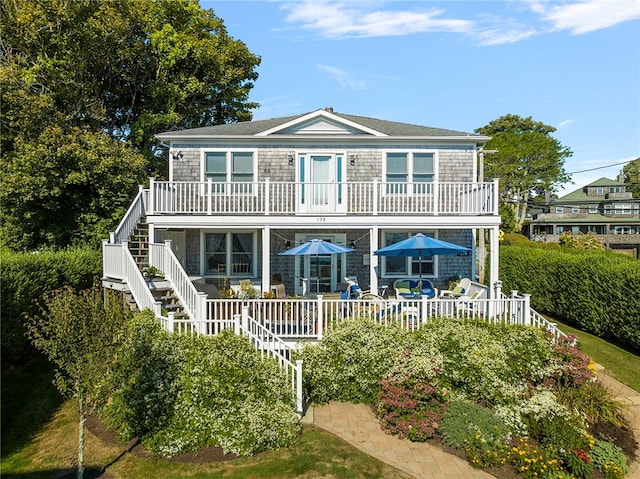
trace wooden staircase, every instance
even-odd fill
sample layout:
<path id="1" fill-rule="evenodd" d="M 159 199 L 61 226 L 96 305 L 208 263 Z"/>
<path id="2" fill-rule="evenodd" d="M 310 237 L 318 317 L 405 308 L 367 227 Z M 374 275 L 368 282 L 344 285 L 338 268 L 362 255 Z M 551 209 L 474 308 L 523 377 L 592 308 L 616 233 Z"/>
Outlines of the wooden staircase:
<path id="1" fill-rule="evenodd" d="M 145 268 L 149 266 L 149 229 L 144 216 L 137 225 L 128 241 L 128 247 L 140 271 L 144 273 Z M 162 309 L 166 312 L 174 312 L 176 318 L 188 318 L 188 315 L 175 292 L 171 287 L 168 281 L 156 280 L 148 280 L 148 284 L 153 295 L 161 304 Z M 128 303 L 132 311 L 138 311 L 137 304 L 129 292 L 127 298 Z"/>

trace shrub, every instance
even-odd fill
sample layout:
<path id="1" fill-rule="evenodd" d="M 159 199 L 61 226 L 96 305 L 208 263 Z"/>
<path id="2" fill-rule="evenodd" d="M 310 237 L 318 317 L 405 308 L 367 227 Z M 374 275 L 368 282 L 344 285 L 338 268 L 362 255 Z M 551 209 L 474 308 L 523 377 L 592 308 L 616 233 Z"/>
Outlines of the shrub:
<path id="1" fill-rule="evenodd" d="M 320 403 L 334 400 L 375 403 L 380 389 L 379 381 L 387 376 L 394 368 L 399 352 L 406 350 L 408 331 L 393 326 L 385 327 L 367 318 L 358 318 L 348 320 L 331 328 L 317 345 L 305 345 L 301 354 L 304 361 L 304 370 L 303 379 L 306 392 L 313 401 Z"/>
<path id="2" fill-rule="evenodd" d="M 378 412 L 383 428 L 400 438 L 406 438 L 414 442 L 422 442 L 433 437 L 440 428 L 440 422 L 447 403 L 448 395 L 446 391 L 425 381 L 408 378 L 403 381 L 381 381 L 382 390 L 379 394 Z"/>
<path id="3" fill-rule="evenodd" d="M 572 477 L 559 474 L 562 470 L 561 462 L 557 459 L 553 457 L 543 448 L 531 440 L 520 437 L 515 444 L 509 451 L 507 460 L 523 478 L 530 479 L 544 477 Z"/>
<path id="4" fill-rule="evenodd" d="M 478 434 L 489 444 L 505 444 L 509 435 L 509 430 L 500 418 L 489 409 L 467 401 L 456 399 L 451 399 L 440 423 L 440 432 L 446 445 L 462 450 L 468 443 L 472 443 Z"/>
<path id="5" fill-rule="evenodd" d="M 102 272 L 102 251 L 83 248 L 70 248 L 62 251 L 52 251 L 48 250 L 23 253 L 16 253 L 3 249 L 0 253 L 0 280 L 2 284 L 0 304 L 2 305 L 1 340 L 2 360 L 10 362 L 18 362 L 20 358 L 28 349 L 28 344 L 23 323 L 23 315 L 32 316 L 38 312 L 34 302 L 47 293 L 67 285 L 76 290 L 83 290 L 91 287 L 95 277 L 100 277 Z"/>
<path id="6" fill-rule="evenodd" d="M 593 466 L 591 463 L 591 459 L 585 450 L 569 450 L 564 456 L 564 462 L 567 469 L 576 476 L 580 478 L 588 478 L 593 472 Z"/>
<path id="7" fill-rule="evenodd" d="M 590 357 L 580 351 L 576 345 L 576 338 L 573 334 L 565 337 L 561 337 L 553 344 L 552 355 L 549 362 L 544 369 L 546 376 L 543 381 L 546 385 L 559 388 L 566 387 L 571 388 L 581 386 L 588 381 L 595 379 L 595 373 L 591 366 L 592 361 Z"/>
<path id="8" fill-rule="evenodd" d="M 540 312 L 549 314 L 561 321 L 571 324 L 600 337 L 618 342 L 640 353 L 640 270 L 637 260 L 624 255 L 608 251 L 575 250 L 564 248 L 552 249 L 539 247 L 505 246 L 500 248 L 500 270 L 505 290 L 517 290 L 531 294 L 531 305 Z"/>
<path id="9" fill-rule="evenodd" d="M 595 465 L 603 474 L 606 479 L 621 479 L 627 475 L 629 470 L 625 456 L 621 448 L 610 442 L 596 438 L 594 445 L 589 452 L 589 456 Z"/>
<path id="10" fill-rule="evenodd" d="M 608 422 L 619 427 L 625 422 L 625 406 L 620 402 L 615 400 L 613 392 L 601 383 L 597 381 L 589 381 L 577 387 L 556 387 L 554 391 L 559 402 L 565 406 L 574 408 L 580 411 L 588 424 L 592 425 L 601 422 Z"/>
<path id="11" fill-rule="evenodd" d="M 289 382 L 275 361 L 262 358 L 246 339 L 228 330 L 214 337 L 203 337 L 168 335 L 162 331 L 151 313 L 140 314 L 133 322 L 121 355 L 120 378 L 126 378 L 121 393 L 117 395 L 109 411 L 110 423 L 118 427 L 124 437 L 140 433 L 142 441 L 154 454 L 167 457 L 208 446 L 220 446 L 227 452 L 243 455 L 250 455 L 272 447 L 289 446 L 299 434 L 300 426 Z"/>

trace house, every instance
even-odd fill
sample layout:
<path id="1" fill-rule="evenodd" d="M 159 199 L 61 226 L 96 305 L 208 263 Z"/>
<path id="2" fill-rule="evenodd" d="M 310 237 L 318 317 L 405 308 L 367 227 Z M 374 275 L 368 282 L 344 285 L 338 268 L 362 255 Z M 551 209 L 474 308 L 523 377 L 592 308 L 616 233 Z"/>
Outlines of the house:
<path id="1" fill-rule="evenodd" d="M 551 202 L 546 208 L 546 212 L 535 215 L 527 226 L 526 231 L 530 239 L 537 241 L 558 242 L 561 234 L 568 232 L 575 235 L 593 233 L 610 249 L 627 253 L 640 260 L 640 198 L 633 198 L 621 176 L 615 181 L 604 177 Z"/>
<path id="2" fill-rule="evenodd" d="M 302 402 L 301 364 L 292 362 L 291 349 L 301 340 L 319 340 L 328 326 L 349 317 L 366 314 L 383 323 L 395 322 L 412 329 L 434 317 L 456 315 L 480 316 L 494 321 L 538 325 L 560 334 L 554 326 L 529 308 L 529 295 L 502 295 L 498 273 L 499 247 L 498 181 L 480 182 L 478 166 L 487 136 L 350 115 L 327 108 L 294 116 L 160 133 L 156 136 L 169 149 L 169 180 L 150 179 L 148 188 L 142 187 L 117 229 L 103 244 L 103 286 L 127 292 L 136 308 L 151 308 L 168 331 L 212 335 L 227 327 L 247 336 L 259 350 L 276 358 L 290 374 L 300 410 Z M 437 289 L 447 290 L 451 277 L 476 278 L 476 238 L 489 236 L 489 286 L 472 282 L 469 293 L 481 288 L 485 292 L 472 308 L 450 297 L 414 298 L 402 301 L 376 296 L 399 279 L 429 279 Z M 377 256 L 373 252 L 420 232 L 469 249 L 469 253 L 417 258 Z M 315 238 L 353 248 L 353 252 L 327 255 L 289 256 L 278 253 Z M 287 293 L 287 298 L 249 298 L 221 299 L 217 293 L 243 281 L 261 292 L 270 292 L 277 282 Z M 357 277 L 360 287 L 375 293 L 367 299 L 343 299 L 335 293 L 345 288 L 345 278 Z M 164 273 L 161 282 L 144 277 L 141 270 L 146 264 Z"/>

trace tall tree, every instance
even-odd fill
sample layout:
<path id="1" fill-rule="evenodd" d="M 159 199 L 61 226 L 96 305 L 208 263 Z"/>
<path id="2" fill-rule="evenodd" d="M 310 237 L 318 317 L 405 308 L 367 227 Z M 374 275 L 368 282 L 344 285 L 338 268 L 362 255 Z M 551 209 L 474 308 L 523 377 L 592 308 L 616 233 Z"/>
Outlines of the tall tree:
<path id="1" fill-rule="evenodd" d="M 3 177 L 0 189 L 0 211 L 3 220 L 0 229 L 3 244 L 17 250 L 33 250 L 43 245 L 59 247 L 84 244 L 99 247 L 101 239 L 107 237 L 121 219 L 144 179 L 146 160 L 125 143 L 115 140 L 103 132 L 86 131 L 76 127 L 65 129 L 59 126 L 49 126 L 32 141 L 17 137 L 15 154 L 9 155 L 2 161 Z"/>
<path id="2" fill-rule="evenodd" d="M 640 198 L 640 157 L 626 164 L 623 168 L 623 172 L 624 180 L 627 185 L 627 190 L 632 192 L 634 198 Z"/>
<path id="3" fill-rule="evenodd" d="M 570 179 L 564 169 L 564 160 L 572 155 L 572 151 L 550 135 L 557 129 L 541 122 L 535 121 L 530 117 L 524 118 L 517 115 L 507 114 L 476 130 L 475 132 L 493 137 L 486 145 L 486 149 L 494 149 L 498 151 L 485 159 L 485 178 L 500 178 L 500 202 L 513 211 L 515 219 L 515 230 L 520 231 L 526 216 L 527 204 L 531 195 L 541 194 L 546 191 L 554 193 L 559 186 Z"/>
<path id="4" fill-rule="evenodd" d="M 23 114 L 24 101 L 33 98 L 48 106 L 45 121 L 58 123 L 64 121 L 73 126 L 87 126 L 107 132 L 116 139 L 129 141 L 146 152 L 153 152 L 157 146 L 153 134 L 173 127 L 187 128 L 247 120 L 251 118 L 250 110 L 259 106 L 247 100 L 261 59 L 250 53 L 244 43 L 229 37 L 223 23 L 212 11 L 202 9 L 196 0 L 65 0 L 42 2 L 27 0 L 7 0 L 2 3 L 0 21 L 3 33 L 2 44 L 3 69 L 8 71 L 3 80 L 13 84 L 11 99 L 4 106 L 2 131 L 9 141 L 28 127 L 25 122 L 34 116 L 33 107 Z"/>
<path id="5" fill-rule="evenodd" d="M 0 118 L 0 170 L 4 173 L 0 186 L 2 235 L 10 247 L 24 249 L 47 245 L 61 246 L 68 240 L 103 234 L 116 226 L 122 203 L 113 197 L 125 196 L 130 201 L 137 183 L 141 181 L 139 161 L 133 156 L 136 151 L 149 161 L 141 166 L 150 174 L 162 176 L 166 169 L 168 153 L 154 138 L 155 133 L 175 128 L 188 128 L 248 120 L 258 104 L 247 101 L 261 58 L 250 53 L 244 43 L 229 36 L 223 23 L 211 10 L 203 10 L 196 0 L 58 0 L 54 1 L 4 0 L 0 5 L 0 90 L 2 94 L 2 114 Z M 120 169 L 114 165 L 104 170 L 107 162 L 121 162 Z M 98 223 L 102 226 L 91 235 L 87 231 Z M 122 172 L 129 168 L 131 179 Z"/>
<path id="6" fill-rule="evenodd" d="M 111 379 L 116 358 L 116 352 L 125 329 L 125 317 L 122 298 L 113 292 L 107 295 L 104 303 L 102 289 L 97 282 L 92 289 L 78 292 L 68 287 L 45 296 L 42 301 L 40 314 L 27 319 L 28 334 L 35 346 L 42 351 L 55 366 L 55 385 L 62 394 L 73 397 L 76 401 L 79 414 L 78 435 L 78 463 L 77 478 L 82 479 L 84 471 L 85 422 L 90 415 L 106 404 L 112 393 L 113 383 Z"/>

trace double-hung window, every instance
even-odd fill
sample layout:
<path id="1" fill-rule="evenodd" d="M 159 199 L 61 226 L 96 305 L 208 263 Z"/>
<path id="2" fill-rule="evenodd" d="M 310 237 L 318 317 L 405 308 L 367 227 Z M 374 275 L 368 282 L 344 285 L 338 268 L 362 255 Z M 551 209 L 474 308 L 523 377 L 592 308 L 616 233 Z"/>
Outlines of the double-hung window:
<path id="1" fill-rule="evenodd" d="M 253 152 L 249 151 L 215 151 L 205 153 L 204 170 L 205 181 L 211 180 L 213 184 L 213 193 L 227 193 L 226 186 L 227 183 L 232 184 L 230 194 L 253 194 L 253 183 L 255 180 L 255 165 Z"/>
<path id="2" fill-rule="evenodd" d="M 418 256 L 412 257 L 398 257 L 384 256 L 381 258 L 384 266 L 383 273 L 386 276 L 431 277 L 435 275 L 435 265 L 433 256 L 419 258 Z M 386 232 L 384 235 L 384 241 L 385 245 L 390 245 L 411 237 L 411 233 L 401 232 Z M 435 236 L 427 232 L 426 234 L 430 236 Z"/>
<path id="3" fill-rule="evenodd" d="M 254 272 L 255 244 L 255 235 L 252 233 L 241 233 L 228 232 L 224 233 L 205 233 L 205 249 L 204 256 L 206 260 L 205 265 L 205 274 L 211 275 L 228 276 L 239 276 L 248 277 L 255 276 Z"/>
<path id="4" fill-rule="evenodd" d="M 431 193 L 431 184 L 434 178 L 434 154 L 425 152 L 388 152 L 386 156 L 386 170 L 385 172 L 387 185 L 386 190 L 387 194 L 406 194 L 408 193 L 419 194 Z M 406 187 L 409 184 L 413 184 L 411 188 Z"/>

